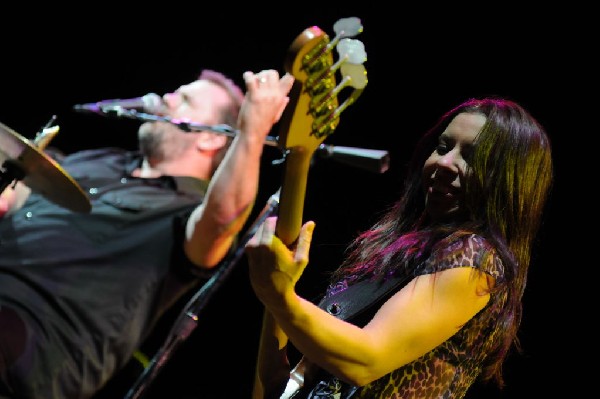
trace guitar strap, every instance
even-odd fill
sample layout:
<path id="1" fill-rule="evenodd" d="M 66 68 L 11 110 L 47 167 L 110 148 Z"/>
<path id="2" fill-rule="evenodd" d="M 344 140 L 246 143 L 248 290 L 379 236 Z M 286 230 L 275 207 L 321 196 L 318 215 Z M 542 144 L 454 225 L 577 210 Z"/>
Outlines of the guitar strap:
<path id="1" fill-rule="evenodd" d="M 354 284 L 343 290 L 329 297 L 323 298 L 317 306 L 338 318 L 350 322 L 355 325 L 362 327 L 368 323 L 380 305 L 405 285 L 408 279 L 400 276 L 395 276 L 382 281 L 364 280 Z M 303 376 L 311 379 L 291 396 L 282 396 L 292 398 L 324 398 L 351 399 L 359 388 L 342 382 L 336 379 L 326 371 L 318 368 Z M 313 363 L 311 367 L 316 367 Z"/>
<path id="2" fill-rule="evenodd" d="M 382 281 L 378 281 L 364 280 L 349 286 L 349 287 L 329 297 L 324 298 L 319 302 L 318 306 L 322 309 L 335 316 L 358 326 L 363 327 L 370 319 L 374 313 L 374 306 L 379 304 L 386 300 L 398 291 L 399 287 L 405 284 L 407 279 L 402 276 L 395 276 Z"/>

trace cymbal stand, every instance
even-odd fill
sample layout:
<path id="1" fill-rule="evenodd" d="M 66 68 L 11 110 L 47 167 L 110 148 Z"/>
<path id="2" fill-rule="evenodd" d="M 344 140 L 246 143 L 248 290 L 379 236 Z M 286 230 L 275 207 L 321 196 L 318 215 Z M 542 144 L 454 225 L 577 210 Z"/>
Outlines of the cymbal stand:
<path id="1" fill-rule="evenodd" d="M 22 180 L 25 176 L 25 171 L 16 164 L 16 163 L 9 159 L 7 159 L 2 166 L 4 169 L 0 171 L 0 194 L 2 194 L 7 187 L 12 184 L 16 184 L 18 180 Z"/>
<path id="2" fill-rule="evenodd" d="M 19 166 L 16 162 L 10 159 L 6 159 L 2 165 L 5 170 L 0 170 L 0 194 L 2 194 L 7 187 L 12 184 L 14 185 L 19 181 L 24 179 L 26 175 L 25 170 Z M 52 125 L 56 119 L 56 115 L 53 115 L 50 119 L 36 135 L 36 137 L 32 144 L 42 151 L 47 146 L 51 139 L 55 136 L 58 131 L 58 127 L 51 129 Z"/>

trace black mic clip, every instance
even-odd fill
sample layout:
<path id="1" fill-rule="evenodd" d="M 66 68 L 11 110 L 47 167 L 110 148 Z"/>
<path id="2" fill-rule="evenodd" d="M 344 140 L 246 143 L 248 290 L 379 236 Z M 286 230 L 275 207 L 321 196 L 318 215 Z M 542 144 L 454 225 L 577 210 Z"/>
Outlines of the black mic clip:
<path id="1" fill-rule="evenodd" d="M 385 173 L 389 168 L 390 157 L 388 151 L 380 150 L 368 149 L 353 147 L 337 146 L 321 144 L 316 151 L 316 155 L 323 158 L 329 158 L 345 164 L 377 173 Z"/>

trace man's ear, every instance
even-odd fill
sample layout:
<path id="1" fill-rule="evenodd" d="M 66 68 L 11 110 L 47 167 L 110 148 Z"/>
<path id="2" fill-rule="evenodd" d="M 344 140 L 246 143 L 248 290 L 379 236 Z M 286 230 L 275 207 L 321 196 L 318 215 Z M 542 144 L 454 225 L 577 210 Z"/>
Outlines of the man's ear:
<path id="1" fill-rule="evenodd" d="M 206 132 L 204 131 L 199 133 L 196 142 L 196 146 L 199 150 L 204 151 L 218 151 L 226 145 L 228 137 L 226 135 L 210 132 Z"/>

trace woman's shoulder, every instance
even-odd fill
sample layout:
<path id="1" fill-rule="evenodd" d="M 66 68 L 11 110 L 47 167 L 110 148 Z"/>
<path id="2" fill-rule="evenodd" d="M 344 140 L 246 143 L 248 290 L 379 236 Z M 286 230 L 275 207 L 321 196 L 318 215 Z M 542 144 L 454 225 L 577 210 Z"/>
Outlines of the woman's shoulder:
<path id="1" fill-rule="evenodd" d="M 503 269 L 502 262 L 494 245 L 484 237 L 476 233 L 461 232 L 452 234 L 448 236 L 435 245 L 431 254 L 426 263 L 425 269 L 431 271 L 437 271 L 459 267 L 471 267 L 479 269 L 497 278 L 503 275 Z"/>

